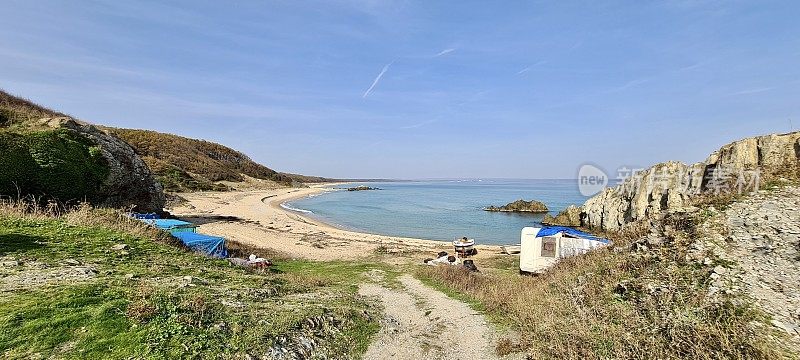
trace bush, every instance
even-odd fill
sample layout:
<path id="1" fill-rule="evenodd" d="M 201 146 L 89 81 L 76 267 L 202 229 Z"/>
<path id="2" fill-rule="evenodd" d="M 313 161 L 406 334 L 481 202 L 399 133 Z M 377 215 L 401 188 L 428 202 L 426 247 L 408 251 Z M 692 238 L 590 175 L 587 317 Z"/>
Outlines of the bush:
<path id="1" fill-rule="evenodd" d="M 39 197 L 52 198 L 65 203 L 87 200 L 91 202 L 96 200 L 102 185 L 109 173 L 108 165 L 99 148 L 91 141 L 70 130 L 61 129 L 57 130 L 33 132 L 23 134 L 5 131 L 0 133 L 0 194 L 13 197 L 32 195 Z"/>

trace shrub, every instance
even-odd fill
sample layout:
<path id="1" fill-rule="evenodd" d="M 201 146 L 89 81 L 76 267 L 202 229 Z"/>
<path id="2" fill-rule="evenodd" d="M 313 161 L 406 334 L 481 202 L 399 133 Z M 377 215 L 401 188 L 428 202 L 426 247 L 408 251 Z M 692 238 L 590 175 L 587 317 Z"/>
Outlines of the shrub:
<path id="1" fill-rule="evenodd" d="M 19 195 L 32 195 L 40 197 L 56 199 L 61 202 L 68 203 L 84 200 L 95 201 L 103 184 L 109 173 L 108 165 L 99 148 L 91 141 L 70 130 L 59 129 L 55 130 L 32 132 L 24 134 L 6 131 L 0 132 L 0 195 L 15 197 Z"/>

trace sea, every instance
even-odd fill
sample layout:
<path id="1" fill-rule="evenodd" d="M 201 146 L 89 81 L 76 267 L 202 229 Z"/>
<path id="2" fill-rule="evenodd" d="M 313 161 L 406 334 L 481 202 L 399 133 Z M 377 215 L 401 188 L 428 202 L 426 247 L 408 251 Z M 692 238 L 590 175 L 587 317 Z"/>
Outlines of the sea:
<path id="1" fill-rule="evenodd" d="M 477 244 L 519 244 L 522 227 L 539 226 L 544 214 L 487 212 L 482 209 L 491 205 L 500 206 L 519 199 L 540 201 L 546 204 L 553 216 L 571 204 L 581 205 L 588 199 L 579 192 L 577 179 L 553 180 L 458 179 L 417 181 L 352 183 L 332 187 L 333 191 L 281 204 L 286 208 L 343 229 L 369 233 L 444 241 L 451 241 L 457 238 L 466 237 L 475 239 Z M 346 188 L 360 185 L 373 187 L 381 190 L 357 191 L 346 191 Z"/>

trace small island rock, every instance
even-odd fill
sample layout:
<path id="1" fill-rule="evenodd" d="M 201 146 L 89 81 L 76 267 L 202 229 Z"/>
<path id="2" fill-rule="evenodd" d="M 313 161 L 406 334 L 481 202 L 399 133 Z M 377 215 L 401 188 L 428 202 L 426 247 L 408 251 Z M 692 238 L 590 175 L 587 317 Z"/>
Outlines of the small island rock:
<path id="1" fill-rule="evenodd" d="M 355 187 L 347 188 L 347 191 L 363 191 L 376 190 L 380 190 L 379 188 L 375 188 L 367 186 L 359 186 Z"/>
<path id="2" fill-rule="evenodd" d="M 543 203 L 535 200 L 527 201 L 521 199 L 500 207 L 490 206 L 484 209 L 485 211 L 500 212 L 522 212 L 541 213 L 545 213 L 549 211 L 546 205 Z"/>

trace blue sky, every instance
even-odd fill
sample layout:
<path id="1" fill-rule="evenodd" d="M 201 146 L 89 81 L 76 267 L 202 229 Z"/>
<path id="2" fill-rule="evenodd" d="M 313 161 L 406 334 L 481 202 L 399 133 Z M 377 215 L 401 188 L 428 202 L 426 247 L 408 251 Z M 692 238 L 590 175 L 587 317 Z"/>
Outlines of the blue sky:
<path id="1" fill-rule="evenodd" d="M 480 177 L 519 178 L 574 178 L 580 164 L 591 162 L 612 171 L 620 166 L 647 166 L 664 160 L 699 161 L 721 145 L 739 138 L 800 128 L 800 21 L 800 4 L 789 1 L 623 1 L 480 2 L 464 1 L 239 1 L 235 2 L 57 1 L 6 0 L 0 25 L 0 88 L 87 121 L 119 127 L 144 128 L 215 141 L 245 152 L 256 160 L 277 170 L 333 177 L 430 178 Z"/>

